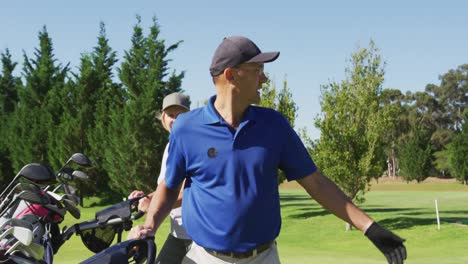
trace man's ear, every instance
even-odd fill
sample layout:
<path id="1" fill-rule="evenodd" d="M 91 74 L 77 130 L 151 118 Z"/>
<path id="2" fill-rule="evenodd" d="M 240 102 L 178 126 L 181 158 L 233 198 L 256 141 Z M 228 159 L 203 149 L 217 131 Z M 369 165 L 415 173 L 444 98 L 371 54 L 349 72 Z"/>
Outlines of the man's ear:
<path id="1" fill-rule="evenodd" d="M 231 68 L 226 68 L 224 72 L 226 80 L 227 80 L 231 82 L 235 80 L 234 73 L 233 69 Z"/>

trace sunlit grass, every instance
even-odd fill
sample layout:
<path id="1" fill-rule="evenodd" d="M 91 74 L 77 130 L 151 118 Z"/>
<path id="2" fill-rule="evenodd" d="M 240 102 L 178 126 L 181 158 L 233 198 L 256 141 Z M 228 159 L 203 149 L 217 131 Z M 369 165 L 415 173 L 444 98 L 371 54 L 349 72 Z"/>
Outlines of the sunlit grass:
<path id="1" fill-rule="evenodd" d="M 367 201 L 360 207 L 384 226 L 390 229 L 407 240 L 406 244 L 408 251 L 408 263 L 438 263 L 468 263 L 468 250 L 467 245 L 468 227 L 463 224 L 468 224 L 468 187 L 455 183 L 442 184 L 434 183 L 419 184 L 393 183 L 379 183 L 366 196 Z M 325 211 L 301 189 L 289 187 L 285 188 L 281 187 L 281 191 L 283 225 L 278 241 L 278 246 L 282 263 L 328 263 L 332 264 L 355 263 L 386 263 L 384 257 L 360 231 L 354 230 L 346 232 L 344 222 Z M 77 263 L 93 254 L 82 245 L 80 237 L 74 236 L 65 243 L 55 257 L 55 263 Z M 169 223 L 167 219 L 157 234 L 156 241 L 159 248 L 163 244 L 169 230 Z M 94 216 L 95 211 L 103 207 L 83 208 L 81 220 L 87 220 Z M 441 230 L 437 230 L 434 200 L 438 199 L 441 221 Z M 68 215 L 63 224 L 70 225 L 77 221 Z"/>

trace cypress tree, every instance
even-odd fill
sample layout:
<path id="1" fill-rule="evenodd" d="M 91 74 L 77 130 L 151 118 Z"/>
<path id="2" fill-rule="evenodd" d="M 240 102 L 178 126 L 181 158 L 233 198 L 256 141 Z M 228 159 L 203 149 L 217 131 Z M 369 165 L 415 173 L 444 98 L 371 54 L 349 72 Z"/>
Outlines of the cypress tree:
<path id="1" fill-rule="evenodd" d="M 14 173 L 8 145 L 8 141 L 10 129 L 8 125 L 12 114 L 15 110 L 18 99 L 18 89 L 22 84 L 20 78 L 13 75 L 17 63 L 12 61 L 10 52 L 7 48 L 6 51 L 0 55 L 2 66 L 2 71 L 0 74 L 0 185 L 3 185 L 12 179 Z"/>
<path id="2" fill-rule="evenodd" d="M 283 115 L 294 129 L 295 120 L 297 116 L 297 112 L 298 108 L 292 98 L 292 94 L 290 90 L 287 85 L 287 81 L 285 77 L 282 89 L 277 94 L 276 85 L 275 83 L 272 84 L 270 80 L 263 84 L 261 92 L 261 98 L 260 106 L 266 107 L 274 109 Z M 280 169 L 278 172 L 278 184 L 283 183 L 286 179 L 285 175 Z"/>
<path id="3" fill-rule="evenodd" d="M 58 63 L 54 57 L 52 41 L 48 34 L 45 25 L 38 35 L 40 45 L 34 52 L 34 59 L 29 59 L 25 52 L 24 55 L 24 62 L 23 73 L 25 80 L 24 88 L 20 90 L 19 97 L 19 106 L 15 112 L 14 118 L 11 123 L 13 132 L 9 141 L 12 159 L 15 170 L 17 170 L 27 163 L 36 162 L 45 164 L 49 164 L 48 153 L 48 137 L 49 131 L 54 130 L 59 122 L 61 114 L 63 110 L 60 101 L 64 93 L 65 78 L 69 69 L 67 64 L 65 67 Z"/>
<path id="4" fill-rule="evenodd" d="M 400 166 L 402 177 L 407 181 L 416 180 L 418 183 L 425 180 L 429 175 L 431 167 L 433 148 L 430 142 L 431 133 L 430 133 L 419 125 L 417 124 L 409 134 L 407 139 L 403 141 L 400 147 Z"/>
<path id="5" fill-rule="evenodd" d="M 169 93 L 181 91 L 181 83 L 184 73 L 176 74 L 174 70 L 170 75 L 167 55 L 178 47 L 179 42 L 166 48 L 164 40 L 159 39 L 160 30 L 155 17 L 148 36 L 144 37 L 141 25 L 141 18 L 137 17 L 137 23 L 134 27 L 131 50 L 125 52 L 124 61 L 118 70 L 120 79 L 127 93 L 125 103 L 122 110 L 115 106 L 111 111 L 111 118 L 110 127 L 108 131 L 109 141 L 105 149 L 106 153 L 105 167 L 109 174 L 112 187 L 123 194 L 127 194 L 131 189 L 138 189 L 146 191 L 154 190 L 157 181 L 157 177 L 160 167 L 160 163 L 164 147 L 167 141 L 167 134 L 154 119 L 156 111 L 161 108 L 163 97 Z"/>
<path id="6" fill-rule="evenodd" d="M 464 118 L 461 127 L 461 131 L 454 138 L 452 142 L 448 144 L 447 148 L 449 169 L 451 174 L 457 179 L 462 182 L 466 185 L 468 178 L 468 163 L 467 159 L 468 155 L 468 111 L 465 109 Z"/>
<path id="7" fill-rule="evenodd" d="M 82 70 L 82 78 L 86 75 L 90 86 L 93 82 L 97 89 L 92 92 L 83 93 L 82 100 L 88 100 L 89 110 L 84 112 L 89 118 L 88 122 L 90 125 L 86 132 L 87 140 L 89 143 L 89 156 L 92 158 L 95 165 L 90 172 L 91 177 L 95 183 L 96 188 L 106 193 L 106 197 L 111 199 L 115 196 L 108 183 L 109 179 L 108 172 L 104 166 L 105 160 L 107 159 L 105 149 L 109 141 L 108 133 L 110 121 L 110 112 L 112 108 L 118 111 L 123 108 L 124 100 L 124 91 L 121 86 L 113 81 L 114 76 L 113 72 L 117 59 L 116 52 L 110 47 L 108 37 L 107 39 L 104 23 L 100 23 L 100 32 L 97 45 L 90 56 L 91 68 L 92 70 L 90 74 L 85 74 Z"/>
<path id="8" fill-rule="evenodd" d="M 74 80 L 70 80 L 66 87 L 67 94 L 62 98 L 63 113 L 60 122 L 58 126 L 60 133 L 50 133 L 49 147 L 55 151 L 49 153 L 50 159 L 55 161 L 57 166 L 63 163 L 63 159 L 76 152 L 80 152 L 88 155 L 93 162 L 95 166 L 86 170 L 92 180 L 89 182 L 77 182 L 82 195 L 89 195 L 94 194 L 95 190 L 99 189 L 101 194 L 104 190 L 104 196 L 108 193 L 106 172 L 101 165 L 104 158 L 104 154 L 102 150 L 106 135 L 104 129 L 99 129 L 106 126 L 106 115 L 101 115 L 102 112 L 106 113 L 110 103 L 117 102 L 121 105 L 121 97 L 111 98 L 111 102 L 107 102 L 109 96 L 120 94 L 119 87 L 112 80 L 112 74 L 113 66 L 117 61 L 116 54 L 108 44 L 108 40 L 106 36 L 104 23 L 101 22 L 97 45 L 91 54 L 82 53 L 79 69 L 79 73 L 74 75 Z M 103 107 L 101 112 L 97 111 L 99 107 Z"/>

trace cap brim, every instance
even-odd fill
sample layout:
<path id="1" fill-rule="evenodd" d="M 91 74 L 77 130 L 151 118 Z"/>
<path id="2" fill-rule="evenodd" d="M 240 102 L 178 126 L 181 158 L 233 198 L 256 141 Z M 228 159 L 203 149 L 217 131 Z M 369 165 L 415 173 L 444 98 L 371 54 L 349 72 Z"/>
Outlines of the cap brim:
<path id="1" fill-rule="evenodd" d="M 255 62 L 256 63 L 266 63 L 271 62 L 275 60 L 279 57 L 280 53 L 281 52 L 264 52 L 266 53 L 261 53 L 259 54 L 247 61 L 249 63 Z"/>
<path id="2" fill-rule="evenodd" d="M 187 110 L 188 111 L 190 111 L 190 109 L 186 106 L 182 104 L 176 103 L 168 105 L 163 109 L 161 110 L 164 111 L 170 107 L 174 106 L 178 106 L 183 108 Z"/>

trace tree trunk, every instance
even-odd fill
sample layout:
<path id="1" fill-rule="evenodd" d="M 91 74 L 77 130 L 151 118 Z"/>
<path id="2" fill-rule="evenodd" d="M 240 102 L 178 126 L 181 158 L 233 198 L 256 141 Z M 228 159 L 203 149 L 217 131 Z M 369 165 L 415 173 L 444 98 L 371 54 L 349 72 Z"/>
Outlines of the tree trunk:
<path id="1" fill-rule="evenodd" d="M 394 178 L 396 177 L 397 166 L 397 162 L 395 154 L 395 151 L 392 149 L 388 157 L 387 164 L 388 166 L 387 173 L 389 177 Z"/>

